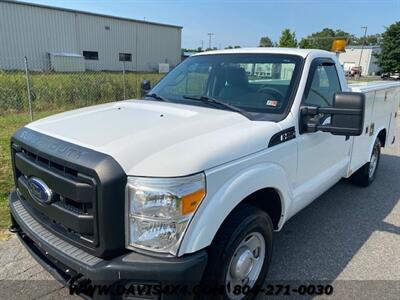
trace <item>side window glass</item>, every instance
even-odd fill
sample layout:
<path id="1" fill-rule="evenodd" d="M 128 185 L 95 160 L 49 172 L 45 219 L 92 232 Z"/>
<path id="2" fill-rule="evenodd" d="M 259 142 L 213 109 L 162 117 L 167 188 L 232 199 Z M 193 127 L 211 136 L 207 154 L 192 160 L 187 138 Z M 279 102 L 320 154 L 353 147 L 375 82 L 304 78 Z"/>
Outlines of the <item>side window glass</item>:
<path id="1" fill-rule="evenodd" d="M 319 65 L 314 71 L 312 75 L 311 83 L 308 89 L 305 94 L 305 97 L 303 103 L 306 105 L 322 107 L 332 106 L 334 94 L 337 92 L 341 91 L 340 83 L 338 77 L 336 70 L 335 65 Z"/>

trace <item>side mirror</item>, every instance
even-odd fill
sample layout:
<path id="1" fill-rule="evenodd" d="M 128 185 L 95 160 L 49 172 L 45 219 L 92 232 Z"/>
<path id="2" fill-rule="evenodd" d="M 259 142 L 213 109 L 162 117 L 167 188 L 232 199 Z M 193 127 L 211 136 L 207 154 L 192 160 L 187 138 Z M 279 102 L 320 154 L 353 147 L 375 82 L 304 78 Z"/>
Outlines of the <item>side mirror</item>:
<path id="1" fill-rule="evenodd" d="M 329 132 L 335 135 L 352 136 L 358 136 L 362 134 L 364 126 L 365 100 L 365 96 L 363 93 L 347 92 L 339 92 L 334 95 L 333 103 L 333 107 L 317 107 L 309 106 L 301 107 L 301 123 L 300 132 L 314 132 L 318 131 Z M 331 116 L 331 120 L 330 124 L 321 124 L 320 120 L 325 118 L 326 115 Z"/>
<path id="2" fill-rule="evenodd" d="M 140 85 L 141 95 L 142 97 L 148 93 L 151 89 L 151 84 L 149 80 L 142 80 Z"/>

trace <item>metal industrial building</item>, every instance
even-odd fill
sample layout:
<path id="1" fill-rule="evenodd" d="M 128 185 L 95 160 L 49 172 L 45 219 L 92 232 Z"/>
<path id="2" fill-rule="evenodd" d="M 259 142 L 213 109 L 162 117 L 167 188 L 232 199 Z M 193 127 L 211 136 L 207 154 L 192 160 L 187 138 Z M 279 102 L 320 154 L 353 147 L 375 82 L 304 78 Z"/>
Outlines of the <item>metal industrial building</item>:
<path id="1" fill-rule="evenodd" d="M 380 51 L 380 46 L 349 46 L 345 48 L 345 52 L 339 54 L 339 60 L 345 71 L 349 71 L 352 67 L 356 67 L 361 66 L 362 74 L 363 76 L 370 75 L 376 75 L 380 70 L 380 69 L 376 62 L 377 60 L 374 54 Z"/>
<path id="2" fill-rule="evenodd" d="M 100 14 L 14 1 L 0 0 L 0 69 L 6 69 L 11 70 L 24 68 L 24 57 L 28 57 L 29 65 L 32 70 L 45 71 L 51 70 L 62 71 L 104 70 L 119 71 L 124 67 L 127 71 L 154 71 L 158 69 L 160 63 L 167 63 L 172 67 L 179 63 L 181 59 L 181 35 L 182 27 L 178 26 L 104 15 Z"/>

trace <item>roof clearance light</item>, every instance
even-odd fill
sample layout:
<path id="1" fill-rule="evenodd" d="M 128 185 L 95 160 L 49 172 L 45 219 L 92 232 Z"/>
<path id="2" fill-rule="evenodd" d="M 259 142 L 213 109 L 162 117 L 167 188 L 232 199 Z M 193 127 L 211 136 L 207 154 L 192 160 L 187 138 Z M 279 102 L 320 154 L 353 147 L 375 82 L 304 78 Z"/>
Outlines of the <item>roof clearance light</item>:
<path id="1" fill-rule="evenodd" d="M 333 39 L 331 50 L 333 52 L 339 53 L 340 52 L 345 52 L 345 48 L 347 43 L 347 40 L 345 39 L 335 39 L 334 41 Z"/>

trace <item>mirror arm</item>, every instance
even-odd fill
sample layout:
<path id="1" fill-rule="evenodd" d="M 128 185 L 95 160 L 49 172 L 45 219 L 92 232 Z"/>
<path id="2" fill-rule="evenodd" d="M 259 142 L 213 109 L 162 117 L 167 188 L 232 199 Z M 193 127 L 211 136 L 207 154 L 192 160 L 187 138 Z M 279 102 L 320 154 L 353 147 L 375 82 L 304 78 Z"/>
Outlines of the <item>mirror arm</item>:
<path id="1" fill-rule="evenodd" d="M 337 133 L 341 133 L 345 132 L 349 135 L 358 135 L 358 131 L 357 129 L 347 128 L 339 128 L 328 125 L 315 125 L 317 131 L 328 132 L 333 134 Z"/>
<path id="2" fill-rule="evenodd" d="M 319 108 L 318 111 L 319 113 L 326 114 L 330 114 L 347 115 L 358 115 L 362 114 L 362 110 L 360 109 L 350 109 L 332 108 L 328 107 L 326 108 Z"/>
<path id="3" fill-rule="evenodd" d="M 315 106 L 303 106 L 300 108 L 300 112 L 302 116 L 312 115 L 316 115 L 318 114 L 318 110 L 319 108 Z"/>
<path id="4" fill-rule="evenodd" d="M 305 106 L 301 108 L 301 113 L 303 116 L 306 115 L 330 114 L 351 115 L 358 115 L 362 114 L 362 110 L 360 109 L 344 109 L 328 107 L 319 107 L 309 106 Z"/>
<path id="5" fill-rule="evenodd" d="M 328 132 L 334 134 L 336 133 L 337 134 L 345 132 L 350 136 L 351 135 L 358 135 L 358 130 L 357 130 L 350 128 L 339 128 L 329 125 L 321 125 L 312 123 L 308 123 L 305 127 L 305 130 L 303 131 L 310 133 L 321 131 L 322 132 Z"/>

